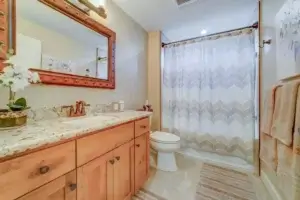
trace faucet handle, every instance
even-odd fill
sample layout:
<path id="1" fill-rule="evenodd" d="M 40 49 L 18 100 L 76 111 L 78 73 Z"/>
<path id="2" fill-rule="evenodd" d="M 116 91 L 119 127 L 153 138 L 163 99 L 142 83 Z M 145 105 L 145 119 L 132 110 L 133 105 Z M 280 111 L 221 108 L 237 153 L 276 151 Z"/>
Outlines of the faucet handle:
<path id="1" fill-rule="evenodd" d="M 67 105 L 65 106 L 61 106 L 61 111 L 62 113 L 64 109 L 69 109 L 66 113 L 68 117 L 71 117 L 73 115 L 74 111 L 74 106 L 72 105 Z"/>
<path id="2" fill-rule="evenodd" d="M 61 110 L 65 109 L 74 108 L 73 105 L 63 105 L 65 106 L 61 106 Z"/>

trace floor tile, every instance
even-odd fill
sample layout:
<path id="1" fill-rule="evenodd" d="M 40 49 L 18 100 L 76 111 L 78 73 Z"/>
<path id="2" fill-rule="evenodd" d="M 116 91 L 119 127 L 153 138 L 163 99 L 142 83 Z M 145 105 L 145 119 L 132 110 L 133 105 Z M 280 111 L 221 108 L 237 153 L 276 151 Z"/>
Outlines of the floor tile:
<path id="1" fill-rule="evenodd" d="M 200 173 L 203 163 L 207 163 L 214 164 L 227 168 L 237 163 L 234 168 L 236 170 L 241 169 L 242 172 L 248 171 L 249 174 L 254 186 L 255 191 L 259 200 L 272 200 L 268 194 L 263 184 L 259 178 L 252 176 L 251 168 L 241 161 L 231 158 L 227 160 L 220 162 L 221 157 L 220 157 L 207 153 L 202 155 L 202 159 L 196 158 L 191 156 L 187 156 L 182 154 L 176 154 L 176 159 L 178 167 L 178 171 L 174 172 L 166 172 L 151 168 L 150 177 L 146 184 L 144 185 L 144 189 L 169 200 L 195 200 L 195 197 L 197 186 L 200 180 Z M 225 163 L 230 161 L 233 163 Z M 210 160 L 207 158 L 213 158 Z M 154 165 L 156 163 L 153 161 Z"/>

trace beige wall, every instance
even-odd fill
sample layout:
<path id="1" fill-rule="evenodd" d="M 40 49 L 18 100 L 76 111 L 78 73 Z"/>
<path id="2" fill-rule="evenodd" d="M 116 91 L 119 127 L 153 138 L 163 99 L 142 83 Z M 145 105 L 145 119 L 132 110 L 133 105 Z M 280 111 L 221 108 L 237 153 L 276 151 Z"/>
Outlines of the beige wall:
<path id="1" fill-rule="evenodd" d="M 146 65 L 147 33 L 141 26 L 137 24 L 117 6 L 111 1 L 107 1 L 108 16 L 108 20 L 100 20 L 110 28 L 115 31 L 117 35 L 116 50 L 116 90 L 109 90 L 88 88 L 66 87 L 44 85 L 38 86 L 30 86 L 23 91 L 18 93 L 17 96 L 23 96 L 27 98 L 30 106 L 33 108 L 39 108 L 45 106 L 51 106 L 68 105 L 73 103 L 77 100 L 84 100 L 87 102 L 92 104 L 107 103 L 118 100 L 125 100 L 125 108 L 137 108 L 142 106 L 146 99 L 147 91 L 147 70 Z M 0 106 L 1 108 L 5 107 L 8 98 L 6 89 L 0 88 Z"/>
<path id="2" fill-rule="evenodd" d="M 148 98 L 149 102 L 153 107 L 154 112 L 152 118 L 152 130 L 160 130 L 161 124 L 161 33 L 160 31 L 157 31 L 153 32 L 149 32 L 148 35 L 148 66 L 147 64 L 148 72 Z"/>

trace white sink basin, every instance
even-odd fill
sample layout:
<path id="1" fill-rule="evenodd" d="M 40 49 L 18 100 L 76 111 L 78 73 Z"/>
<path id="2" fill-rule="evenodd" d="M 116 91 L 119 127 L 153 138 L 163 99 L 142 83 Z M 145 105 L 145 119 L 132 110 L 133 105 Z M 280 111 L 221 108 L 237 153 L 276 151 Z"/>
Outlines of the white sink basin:
<path id="1" fill-rule="evenodd" d="M 102 122 L 105 121 L 116 120 L 117 118 L 118 117 L 110 116 L 93 116 L 95 117 L 90 117 L 78 118 L 68 119 L 68 121 L 67 121 L 62 122 L 66 124 L 79 125 L 96 125 L 100 123 L 104 123 Z"/>

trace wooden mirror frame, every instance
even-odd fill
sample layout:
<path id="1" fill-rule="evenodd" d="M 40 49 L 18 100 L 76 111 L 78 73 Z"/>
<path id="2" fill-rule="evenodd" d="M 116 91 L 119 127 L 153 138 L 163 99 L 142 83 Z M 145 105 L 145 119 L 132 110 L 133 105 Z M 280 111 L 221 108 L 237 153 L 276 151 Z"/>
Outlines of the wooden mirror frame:
<path id="1" fill-rule="evenodd" d="M 40 69 L 35 69 L 31 68 L 30 71 L 38 72 L 41 80 L 41 83 L 46 84 L 69 86 L 81 87 L 98 88 L 115 89 L 115 53 L 116 37 L 116 33 L 110 29 L 101 24 L 79 9 L 75 6 L 71 4 L 64 0 L 36 0 L 48 6 L 72 19 L 83 25 L 108 38 L 108 80 L 101 79 L 70 74 L 58 72 L 54 72 Z M 16 43 L 16 29 L 14 28 L 13 33 L 13 43 Z M 15 11 L 16 4 L 14 3 L 13 11 Z M 13 27 L 15 26 L 15 22 L 14 23 Z M 15 21 L 15 19 L 11 20 Z"/>

